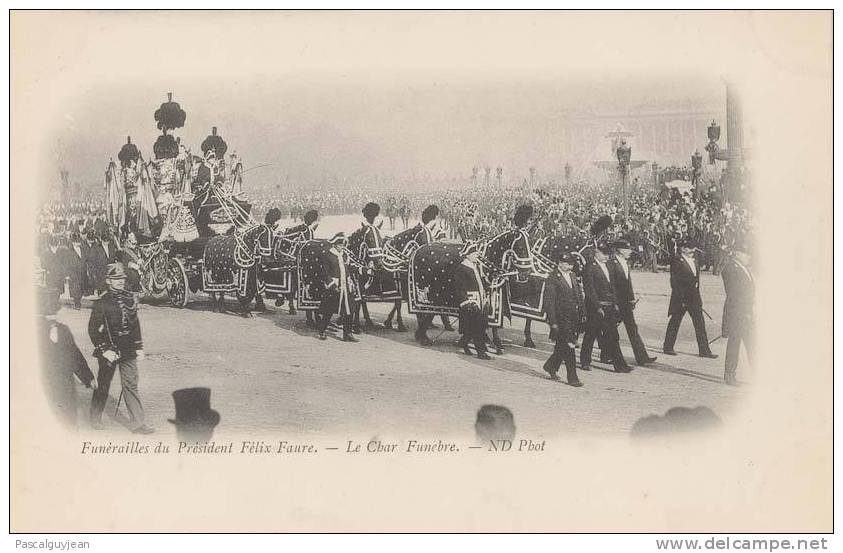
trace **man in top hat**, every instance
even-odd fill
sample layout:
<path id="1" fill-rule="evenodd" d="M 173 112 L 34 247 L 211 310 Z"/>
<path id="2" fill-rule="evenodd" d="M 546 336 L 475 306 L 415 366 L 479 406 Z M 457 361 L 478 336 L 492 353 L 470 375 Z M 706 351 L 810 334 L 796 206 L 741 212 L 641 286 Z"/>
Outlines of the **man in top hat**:
<path id="1" fill-rule="evenodd" d="M 168 421 L 176 426 L 177 436 L 180 441 L 190 441 L 207 442 L 212 438 L 214 429 L 220 421 L 220 413 L 210 408 L 210 399 L 211 389 L 202 387 L 175 390 L 172 394 L 174 400 L 176 415 L 175 419 L 168 419 Z"/>
<path id="2" fill-rule="evenodd" d="M 680 326 L 686 312 L 690 314 L 693 323 L 699 350 L 700 357 L 711 358 L 718 357 L 710 351 L 703 315 L 703 305 L 699 288 L 699 267 L 695 257 L 696 247 L 694 242 L 689 238 L 684 238 L 676 243 L 680 254 L 675 255 L 671 263 L 671 295 L 668 313 L 670 317 L 667 328 L 664 343 L 664 353 L 668 355 L 676 355 L 674 348 Z"/>
<path id="3" fill-rule="evenodd" d="M 752 360 L 754 340 L 754 278 L 750 267 L 751 257 L 748 246 L 743 242 L 737 242 L 730 257 L 722 270 L 722 275 L 726 296 L 723 313 L 722 330 L 722 336 L 728 338 L 725 359 L 725 370 L 724 381 L 730 385 L 737 385 L 736 373 L 739 359 L 741 343 L 745 346 L 748 357 Z"/>
<path id="4" fill-rule="evenodd" d="M 476 350 L 478 359 L 488 360 L 492 358 L 487 354 L 486 341 L 486 330 L 488 323 L 484 309 L 486 300 L 481 277 L 477 266 L 479 253 L 476 244 L 467 244 L 462 253 L 463 259 L 461 264 L 457 266 L 454 277 L 454 294 L 459 307 L 459 331 L 462 335 L 458 343 L 466 355 L 473 355 L 468 344 L 473 341 Z"/>
<path id="5" fill-rule="evenodd" d="M 614 288 L 619 317 L 626 329 L 634 354 L 637 365 L 642 366 L 655 362 L 656 358 L 649 355 L 639 333 L 634 314 L 634 310 L 637 303 L 633 288 L 629 260 L 632 251 L 631 246 L 627 240 L 622 239 L 611 243 L 614 253 L 607 263 L 611 275 Z"/>
<path id="6" fill-rule="evenodd" d="M 595 339 L 601 338 L 601 353 L 605 354 L 606 359 L 613 364 L 615 372 L 624 373 L 632 371 L 620 350 L 617 326 L 619 322 L 614 289 L 611 279 L 611 274 L 607 264 L 611 247 L 605 243 L 600 243 L 595 251 L 593 260 L 582 272 L 587 320 L 580 356 L 582 370 L 590 370 L 592 351 Z"/>
<path id="7" fill-rule="evenodd" d="M 98 385 L 93 395 L 90 412 L 91 426 L 96 429 L 102 428 L 102 416 L 114 371 L 119 368 L 123 396 L 130 415 L 133 433 L 146 434 L 152 433 L 153 429 L 144 424 L 144 413 L 138 391 L 138 358 L 143 359 L 143 344 L 137 310 L 138 306 L 136 296 L 131 292 L 126 290 L 126 273 L 121 263 L 109 264 L 106 280 L 108 289 L 94 304 L 88 326 L 88 332 L 95 349 L 94 354 L 99 364 Z"/>
<path id="8" fill-rule="evenodd" d="M 573 271 L 576 260 L 571 252 L 553 254 L 557 262 L 556 271 L 547 278 L 545 292 L 545 309 L 549 326 L 555 339 L 555 345 L 553 353 L 544 365 L 544 370 L 549 374 L 551 379 L 558 380 L 557 373 L 563 361 L 566 366 L 568 384 L 577 387 L 583 386 L 576 373 L 575 347 L 578 338 L 581 316 L 585 307 L 582 289 Z"/>
<path id="9" fill-rule="evenodd" d="M 73 231 L 70 236 L 70 246 L 62 251 L 61 263 L 64 274 L 68 276 L 69 290 L 70 294 L 73 299 L 73 305 L 75 309 L 81 309 L 81 299 L 85 294 L 88 287 L 87 270 L 86 270 L 88 247 L 84 244 L 80 233 Z"/>

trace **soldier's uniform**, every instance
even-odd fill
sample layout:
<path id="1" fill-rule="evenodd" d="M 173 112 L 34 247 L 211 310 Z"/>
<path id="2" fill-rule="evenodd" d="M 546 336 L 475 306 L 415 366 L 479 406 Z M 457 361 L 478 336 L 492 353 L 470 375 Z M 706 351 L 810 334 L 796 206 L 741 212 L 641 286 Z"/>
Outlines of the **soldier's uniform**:
<path id="1" fill-rule="evenodd" d="M 110 288 L 94 305 L 88 325 L 88 332 L 95 349 L 94 354 L 99 363 L 98 386 L 93 395 L 90 413 L 92 425 L 98 427 L 101 423 L 102 413 L 107 399 L 112 378 L 115 370 L 119 369 L 122 386 L 122 393 L 131 418 L 132 431 L 138 433 L 150 433 L 151 429 L 144 425 L 144 413 L 138 391 L 138 352 L 143 350 L 141 330 L 137 312 L 137 299 L 132 292 Z M 121 264 L 117 263 L 109 266 L 107 280 L 125 280 L 126 276 Z M 110 361 L 106 354 L 116 355 L 116 360 Z"/>

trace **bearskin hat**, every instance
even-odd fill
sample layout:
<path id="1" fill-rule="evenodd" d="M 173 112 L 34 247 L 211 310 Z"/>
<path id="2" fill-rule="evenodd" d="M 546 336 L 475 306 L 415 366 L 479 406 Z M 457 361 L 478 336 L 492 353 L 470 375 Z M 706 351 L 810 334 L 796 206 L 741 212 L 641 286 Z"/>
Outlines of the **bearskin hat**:
<path id="1" fill-rule="evenodd" d="M 609 215 L 603 215 L 594 222 L 591 227 L 590 230 L 592 236 L 596 236 L 608 229 L 613 223 L 613 218 Z"/>
<path id="2" fill-rule="evenodd" d="M 435 219 L 439 214 L 439 208 L 435 205 L 430 205 L 422 211 L 422 222 L 425 224 Z"/>
<path id="3" fill-rule="evenodd" d="M 127 143 L 123 145 L 118 155 L 118 158 L 122 166 L 126 166 L 131 161 L 136 161 L 140 158 L 140 153 L 136 145 L 132 144 L 130 135 L 127 138 Z"/>
<path id="4" fill-rule="evenodd" d="M 267 213 L 265 217 L 265 224 L 273 225 L 282 218 L 281 210 L 275 207 L 270 209 Z"/>
<path id="5" fill-rule="evenodd" d="M 533 209 L 531 205 L 524 205 L 518 206 L 514 215 L 513 222 L 516 227 L 522 227 L 526 225 L 529 220 L 533 215 Z"/>
<path id="6" fill-rule="evenodd" d="M 318 212 L 315 210 L 308 210 L 304 215 L 303 220 L 305 224 L 309 225 L 316 221 L 318 217 Z"/>
<path id="7" fill-rule="evenodd" d="M 364 218 L 368 219 L 372 219 L 378 216 L 380 212 L 380 206 L 376 203 L 370 202 L 365 205 L 362 211 Z"/>
<path id="8" fill-rule="evenodd" d="M 222 137 L 217 134 L 217 127 L 213 126 L 211 135 L 208 135 L 201 145 L 202 152 L 206 155 L 209 150 L 213 150 L 215 155 L 216 159 L 223 159 L 228 147 L 227 144 Z"/>

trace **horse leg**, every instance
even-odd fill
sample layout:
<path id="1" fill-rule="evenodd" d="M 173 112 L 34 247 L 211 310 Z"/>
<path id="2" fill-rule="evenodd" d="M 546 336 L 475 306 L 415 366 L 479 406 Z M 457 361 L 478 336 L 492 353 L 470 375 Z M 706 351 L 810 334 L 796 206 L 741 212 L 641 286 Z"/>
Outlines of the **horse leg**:
<path id="1" fill-rule="evenodd" d="M 401 300 L 397 300 L 394 305 L 393 311 L 397 312 L 397 332 L 405 332 L 409 329 L 405 325 L 403 321 L 401 312 L 402 302 Z"/>
<path id="2" fill-rule="evenodd" d="M 388 329 L 392 329 L 392 319 L 396 312 L 396 309 L 394 305 L 393 307 L 389 312 L 384 322 L 384 327 Z M 399 314 L 399 321 L 400 319 L 400 312 Z"/>
<path id="3" fill-rule="evenodd" d="M 525 339 L 523 346 L 529 348 L 535 348 L 536 346 L 531 336 L 531 319 L 525 319 L 524 333 Z"/>
<path id="4" fill-rule="evenodd" d="M 424 346 L 431 346 L 433 343 L 427 335 L 427 330 L 430 320 L 432 320 L 432 315 L 424 314 L 420 314 L 416 316 L 418 325 L 415 334 L 415 340 L 420 344 Z"/>
<path id="5" fill-rule="evenodd" d="M 314 319 L 313 311 L 311 310 L 307 310 L 306 313 L 306 326 L 311 328 L 315 327 L 317 323 Z"/>
<path id="6" fill-rule="evenodd" d="M 443 325 L 443 329 L 447 331 L 453 331 L 455 330 L 450 321 L 449 317 L 446 315 L 441 315 L 440 318 Z"/>
<path id="7" fill-rule="evenodd" d="M 359 303 L 353 310 L 352 332 L 356 334 L 361 334 L 360 319 L 360 309 L 361 307 Z"/>
<path id="8" fill-rule="evenodd" d="M 364 318 L 366 328 L 372 328 L 375 326 L 373 321 L 371 320 L 366 301 L 362 301 L 360 302 Z"/>
<path id="9" fill-rule="evenodd" d="M 495 347 L 495 353 L 500 356 L 503 352 L 503 346 L 502 341 L 499 335 L 498 328 L 493 326 L 492 331 L 492 340 Z"/>
<path id="10" fill-rule="evenodd" d="M 298 312 L 297 311 L 295 307 L 294 299 L 295 295 L 291 292 L 288 296 L 287 300 L 288 302 L 288 312 L 290 315 L 294 315 Z"/>

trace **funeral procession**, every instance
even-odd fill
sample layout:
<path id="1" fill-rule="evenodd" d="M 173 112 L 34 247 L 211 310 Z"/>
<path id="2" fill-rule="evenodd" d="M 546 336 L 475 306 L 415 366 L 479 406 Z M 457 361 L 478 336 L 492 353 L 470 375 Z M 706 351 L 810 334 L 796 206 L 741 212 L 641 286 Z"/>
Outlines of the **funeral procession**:
<path id="1" fill-rule="evenodd" d="M 519 156 L 465 154 L 461 172 L 436 168 L 389 173 L 351 170 L 309 178 L 291 176 L 282 159 L 311 152 L 309 164 L 354 165 L 405 146 L 372 139 L 365 148 L 314 152 L 336 126 L 327 125 L 306 145 L 279 148 L 278 158 L 255 157 L 233 107 L 211 106 L 178 91 L 143 90 L 144 103 L 125 117 L 114 100 L 101 105 L 126 127 L 108 137 L 112 149 L 100 151 L 93 178 L 77 177 L 76 165 L 58 165 L 37 210 L 35 273 L 41 370 L 47 400 L 59 419 L 80 433 L 179 435 L 207 441 L 213 432 L 358 433 L 407 437 L 471 434 L 549 436 L 577 433 L 642 437 L 698 426 L 727 425 L 753 383 L 754 300 L 752 174 L 738 91 L 722 82 L 716 94 L 697 102 L 662 100 L 572 114 L 564 122 L 547 117 L 547 125 L 567 125 L 553 161 Z M 554 142 L 536 117 L 523 144 Z M 435 157 L 419 155 L 412 163 L 435 163 Z M 315 119 L 314 103 L 302 110 Z"/>

